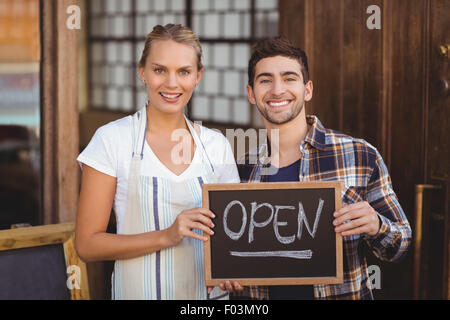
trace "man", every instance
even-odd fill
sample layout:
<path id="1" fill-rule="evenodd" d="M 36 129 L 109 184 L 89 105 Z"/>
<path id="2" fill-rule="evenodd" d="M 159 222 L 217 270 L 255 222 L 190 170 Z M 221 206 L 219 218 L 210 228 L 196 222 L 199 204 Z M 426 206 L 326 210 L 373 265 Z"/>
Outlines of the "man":
<path id="1" fill-rule="evenodd" d="M 343 237 L 343 247 L 344 283 L 336 285 L 253 287 L 242 288 L 236 284 L 223 284 L 228 290 L 239 289 L 234 296 L 263 299 L 373 299 L 368 278 L 366 258 L 361 255 L 361 245 L 366 244 L 380 260 L 393 261 L 400 259 L 407 252 L 411 239 L 411 229 L 392 187 L 388 171 L 378 151 L 364 140 L 356 139 L 333 130 L 325 129 L 316 116 L 305 116 L 305 102 L 312 100 L 313 86 L 309 78 L 306 54 L 282 38 L 271 38 L 257 43 L 249 63 L 247 92 L 250 103 L 255 104 L 261 114 L 267 131 L 269 140 L 267 145 L 261 144 L 253 153 L 258 161 L 251 161 L 252 152 L 247 155 L 245 163 L 238 166 L 242 182 L 319 181 L 341 180 L 345 186 L 342 192 L 343 207 L 334 214 L 335 232 L 339 232 Z M 279 139 L 271 141 L 272 130 L 278 130 Z"/>

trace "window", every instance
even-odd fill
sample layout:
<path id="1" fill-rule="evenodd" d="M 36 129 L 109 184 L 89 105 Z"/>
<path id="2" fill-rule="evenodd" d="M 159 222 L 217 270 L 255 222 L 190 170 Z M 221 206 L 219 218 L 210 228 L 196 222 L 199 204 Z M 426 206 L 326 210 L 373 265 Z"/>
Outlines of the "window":
<path id="1" fill-rule="evenodd" d="M 40 51 L 39 0 L 18 0 L 16 1 L 0 1 L 0 204 L 0 229 L 9 229 L 12 225 L 21 223 L 34 225 L 43 224 L 43 214 L 41 206 L 42 192 L 41 136 L 40 79 Z"/>
<path id="2" fill-rule="evenodd" d="M 90 70 L 90 103 L 93 108 L 98 109 L 131 112 L 144 105 L 147 99 L 145 88 L 138 79 L 137 64 L 144 46 L 145 38 L 155 24 L 178 23 L 190 26 L 199 37 L 203 48 L 204 75 L 188 107 L 188 114 L 192 119 L 215 123 L 237 125 L 252 125 L 251 109 L 247 100 L 245 88 L 247 81 L 247 66 L 252 43 L 259 38 L 277 35 L 278 17 L 277 0 L 94 0 L 89 2 L 89 30 L 88 39 L 90 46 L 89 52 Z"/>

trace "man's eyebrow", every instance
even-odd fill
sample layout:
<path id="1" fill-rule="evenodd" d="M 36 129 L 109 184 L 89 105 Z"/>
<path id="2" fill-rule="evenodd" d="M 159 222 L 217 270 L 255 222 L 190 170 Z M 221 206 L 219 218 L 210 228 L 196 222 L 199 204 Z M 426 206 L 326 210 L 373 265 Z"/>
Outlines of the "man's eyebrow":
<path id="1" fill-rule="evenodd" d="M 261 73 L 256 76 L 255 79 L 259 79 L 257 78 L 262 77 L 266 76 L 269 77 L 273 77 L 273 74 L 271 73 L 267 73 L 267 72 L 265 73 Z"/>
<path id="2" fill-rule="evenodd" d="M 290 75 L 294 75 L 298 77 L 300 77 L 300 76 L 297 72 L 291 71 L 284 71 L 286 72 L 281 72 L 281 75 L 284 76 Z M 255 79 L 259 79 L 257 78 L 265 76 L 269 77 L 273 77 L 273 75 L 274 74 L 265 72 L 257 75 Z"/>
<path id="3" fill-rule="evenodd" d="M 297 72 L 291 71 L 287 71 L 285 72 L 284 73 L 283 71 L 282 76 L 290 75 L 294 75 L 298 77 L 300 77 L 300 76 Z"/>

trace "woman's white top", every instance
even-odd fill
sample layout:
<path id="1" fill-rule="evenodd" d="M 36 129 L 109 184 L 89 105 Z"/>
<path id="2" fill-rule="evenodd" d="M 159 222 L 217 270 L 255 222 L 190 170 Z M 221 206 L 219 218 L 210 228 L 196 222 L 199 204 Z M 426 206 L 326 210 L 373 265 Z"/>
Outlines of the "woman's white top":
<path id="1" fill-rule="evenodd" d="M 88 145 L 78 157 L 77 161 L 81 164 L 85 164 L 103 173 L 117 178 L 116 191 L 113 206 L 116 215 L 117 233 L 121 235 L 126 209 L 129 170 L 133 152 L 132 139 L 132 117 L 128 116 L 109 123 L 99 128 L 96 132 Z M 200 139 L 203 144 L 208 157 L 213 167 L 219 183 L 239 183 L 240 180 L 231 146 L 223 134 L 200 125 Z M 196 148 L 191 164 L 183 173 L 177 176 L 161 163 L 147 143 L 144 143 L 144 160 L 141 166 L 141 174 L 146 175 L 155 172 L 154 167 L 158 168 L 157 172 L 160 177 L 169 178 L 175 181 L 204 175 L 208 170 L 203 163 L 198 148 Z M 177 142 L 179 137 L 175 137 Z"/>

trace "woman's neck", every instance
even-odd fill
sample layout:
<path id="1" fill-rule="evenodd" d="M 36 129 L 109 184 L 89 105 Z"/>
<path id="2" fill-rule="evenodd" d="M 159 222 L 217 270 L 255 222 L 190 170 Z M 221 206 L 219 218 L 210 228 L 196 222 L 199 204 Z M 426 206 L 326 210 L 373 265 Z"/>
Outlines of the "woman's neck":
<path id="1" fill-rule="evenodd" d="M 147 130 L 150 132 L 157 132 L 163 135 L 171 135 L 175 130 L 180 129 L 188 129 L 183 112 L 173 113 L 166 113 L 160 111 L 148 104 L 146 108 L 147 112 Z"/>

